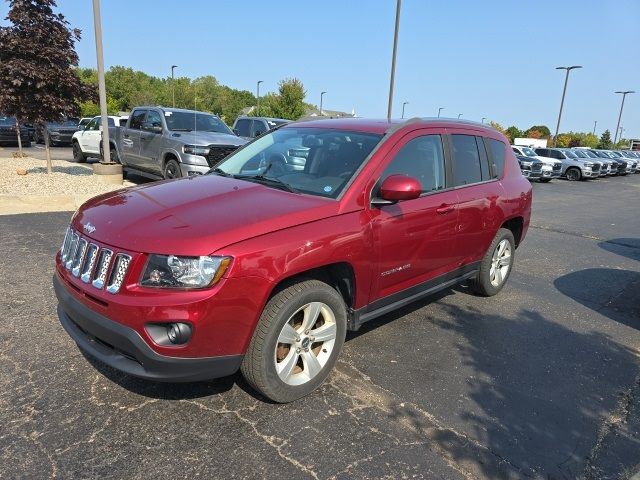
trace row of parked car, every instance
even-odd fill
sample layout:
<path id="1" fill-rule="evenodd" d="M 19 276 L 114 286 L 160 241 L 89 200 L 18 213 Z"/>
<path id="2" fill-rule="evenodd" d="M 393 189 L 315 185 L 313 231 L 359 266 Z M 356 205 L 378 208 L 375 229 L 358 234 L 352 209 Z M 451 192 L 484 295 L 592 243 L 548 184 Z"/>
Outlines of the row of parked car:
<path id="1" fill-rule="evenodd" d="M 634 173 L 640 173 L 640 152 L 628 150 L 613 150 L 591 149 L 582 147 L 566 148 L 534 148 L 513 144 L 512 148 L 520 164 L 522 174 L 529 179 L 541 182 L 548 182 L 555 178 L 563 177 L 571 181 L 576 181 L 608 176 L 621 176 Z"/>

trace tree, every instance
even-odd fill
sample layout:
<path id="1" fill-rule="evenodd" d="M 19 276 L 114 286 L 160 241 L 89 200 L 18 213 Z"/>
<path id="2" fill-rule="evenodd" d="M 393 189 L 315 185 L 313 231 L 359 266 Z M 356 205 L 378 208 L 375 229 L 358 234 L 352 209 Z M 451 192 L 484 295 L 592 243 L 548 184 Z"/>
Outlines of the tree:
<path id="1" fill-rule="evenodd" d="M 611 135 L 609 130 L 605 130 L 600 138 L 600 140 L 597 146 L 598 149 L 610 149 L 613 147 L 613 143 L 611 139 Z"/>
<path id="2" fill-rule="evenodd" d="M 506 132 L 504 128 L 499 123 L 494 121 L 490 121 L 489 124 L 489 126 L 506 135 Z"/>
<path id="3" fill-rule="evenodd" d="M 550 137 L 551 133 L 548 127 L 544 125 L 535 125 L 531 127 L 525 132 L 525 135 L 529 138 L 544 138 L 548 139 Z M 539 132 L 541 136 L 539 137 L 531 137 L 530 134 L 531 131 L 535 131 Z"/>
<path id="4" fill-rule="evenodd" d="M 271 107 L 276 117 L 291 120 L 296 120 L 303 116 L 305 112 L 305 105 L 304 100 L 306 96 L 306 92 L 301 81 L 295 78 L 285 79 L 279 82 L 279 93 L 275 102 Z"/>
<path id="5" fill-rule="evenodd" d="M 523 132 L 516 127 L 515 126 L 511 126 L 506 129 L 505 134 L 512 144 L 514 142 L 515 138 L 519 138 L 523 136 Z"/>
<path id="6" fill-rule="evenodd" d="M 60 121 L 66 116 L 77 116 L 80 110 L 79 102 L 96 99 L 96 92 L 93 87 L 82 82 L 77 74 L 78 57 L 74 49 L 75 43 L 81 39 L 81 30 L 70 28 L 63 15 L 54 13 L 55 0 L 10 0 L 10 8 L 7 19 L 11 22 L 10 26 L 0 27 L 0 112 L 17 117 L 18 122 L 28 120 L 43 127 L 46 121 Z M 51 172 L 51 163 L 48 134 L 44 136 L 47 155 L 47 171 Z"/>
<path id="7" fill-rule="evenodd" d="M 629 140 L 625 139 L 621 139 L 615 144 L 614 148 L 617 149 L 629 149 L 630 147 Z"/>
<path id="8" fill-rule="evenodd" d="M 524 133 L 526 138 L 539 139 L 543 138 L 543 133 L 538 130 L 534 129 L 529 129 Z"/>

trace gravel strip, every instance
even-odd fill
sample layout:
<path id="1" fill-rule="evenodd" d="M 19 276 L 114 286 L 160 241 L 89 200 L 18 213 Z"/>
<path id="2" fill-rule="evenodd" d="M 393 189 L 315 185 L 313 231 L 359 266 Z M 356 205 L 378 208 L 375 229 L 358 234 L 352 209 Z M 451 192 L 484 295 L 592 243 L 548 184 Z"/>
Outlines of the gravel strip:
<path id="1" fill-rule="evenodd" d="M 57 195 L 94 195 L 122 188 L 122 186 L 106 184 L 97 177 L 93 175 L 93 170 L 91 166 L 71 163 L 66 161 L 53 160 L 53 174 L 47 174 L 45 161 L 28 157 L 26 158 L 0 158 L 0 194 L 50 196 Z M 27 171 L 27 175 L 17 175 L 17 169 L 23 169 Z"/>

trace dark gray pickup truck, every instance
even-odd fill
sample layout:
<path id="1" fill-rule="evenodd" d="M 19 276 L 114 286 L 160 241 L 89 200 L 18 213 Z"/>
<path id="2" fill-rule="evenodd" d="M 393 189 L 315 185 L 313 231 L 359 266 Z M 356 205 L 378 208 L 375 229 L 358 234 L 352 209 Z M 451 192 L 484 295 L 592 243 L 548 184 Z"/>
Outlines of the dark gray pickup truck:
<path id="1" fill-rule="evenodd" d="M 157 178 L 172 178 L 203 174 L 248 140 L 236 136 L 217 116 L 208 113 L 189 110 L 159 107 L 136 107 L 132 111 L 125 127 L 109 127 L 111 159 L 122 164 L 125 170 Z"/>

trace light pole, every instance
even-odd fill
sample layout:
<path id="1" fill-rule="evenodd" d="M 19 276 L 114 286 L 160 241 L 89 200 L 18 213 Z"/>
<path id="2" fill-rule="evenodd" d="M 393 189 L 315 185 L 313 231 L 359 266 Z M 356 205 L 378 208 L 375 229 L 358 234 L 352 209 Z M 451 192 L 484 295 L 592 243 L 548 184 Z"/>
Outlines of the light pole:
<path id="1" fill-rule="evenodd" d="M 593 135 L 595 135 L 597 123 L 597 120 L 595 120 L 594 123 L 593 131 Z"/>
<path id="2" fill-rule="evenodd" d="M 323 116 L 323 95 L 327 93 L 326 91 L 322 91 L 321 93 L 320 104 L 320 116 Z"/>
<path id="3" fill-rule="evenodd" d="M 625 129 L 621 126 L 619 128 L 620 135 L 619 140 L 622 141 L 623 137 L 623 133 Z M 614 149 L 615 147 L 615 146 L 617 142 L 614 142 Z"/>
<path id="4" fill-rule="evenodd" d="M 572 69 L 582 68 L 582 66 L 570 66 L 568 67 L 556 67 L 556 69 L 561 70 L 566 70 L 566 74 L 563 91 L 557 125 L 553 142 L 555 147 L 560 124 L 563 107 L 566 91 L 569 73 Z"/>
<path id="5" fill-rule="evenodd" d="M 440 116 L 441 110 L 445 109 L 443 108 L 445 107 L 439 107 L 438 112 L 438 119 Z"/>
<path id="6" fill-rule="evenodd" d="M 462 114 L 463 113 L 459 113 L 457 117 L 459 120 L 460 118 Z"/>
<path id="7" fill-rule="evenodd" d="M 261 80 L 259 81 L 257 81 L 257 96 L 256 94 L 257 100 L 257 115 L 258 117 L 260 113 L 259 109 L 260 105 L 260 84 L 264 82 Z"/>
<path id="8" fill-rule="evenodd" d="M 175 109 L 175 93 L 174 74 L 174 69 L 177 68 L 177 65 L 172 65 L 171 68 L 171 74 L 172 94 L 172 105 Z"/>
<path id="9" fill-rule="evenodd" d="M 617 137 L 621 119 L 623 109 L 626 95 L 630 93 L 636 93 L 633 91 L 618 91 L 614 92 L 617 94 L 621 94 L 623 95 L 622 100 L 616 131 L 614 141 L 614 146 L 617 142 Z"/>
<path id="10" fill-rule="evenodd" d="M 485 123 L 484 122 L 486 119 L 486 117 L 482 117 L 481 122 L 481 123 Z"/>
<path id="11" fill-rule="evenodd" d="M 93 0 L 94 27 L 96 44 L 97 64 L 97 69 L 99 88 L 99 98 L 101 117 L 103 150 L 102 161 L 106 162 L 110 161 L 110 150 L 107 105 L 105 79 L 104 68 L 101 23 L 100 4 L 100 0 Z M 48 157 L 47 165 L 49 173 L 51 173 L 49 168 L 50 162 Z M 48 143 L 47 145 L 47 156 L 49 156 Z"/>
<path id="12" fill-rule="evenodd" d="M 405 110 L 405 106 L 410 102 L 405 101 L 404 103 L 403 101 L 402 109 L 402 113 L 401 117 L 402 119 L 404 118 Z"/>
<path id="13" fill-rule="evenodd" d="M 389 122 L 392 114 L 393 92 L 394 86 L 395 72 L 396 60 L 397 46 L 399 26 L 401 6 L 401 0 L 397 0 L 396 13 L 394 36 L 393 50 L 392 57 L 392 63 L 390 77 L 390 83 L 388 105 L 388 109 L 387 116 Z"/>

